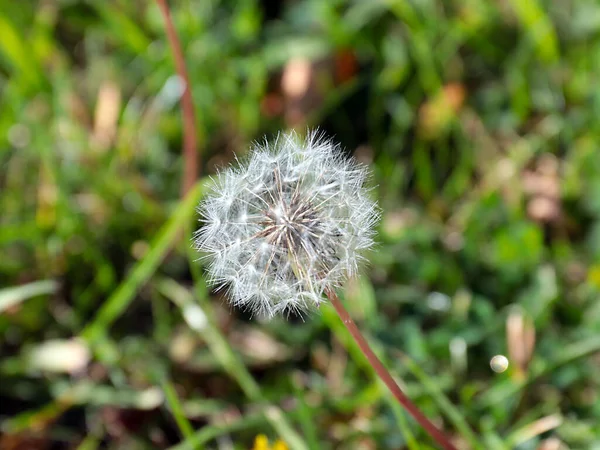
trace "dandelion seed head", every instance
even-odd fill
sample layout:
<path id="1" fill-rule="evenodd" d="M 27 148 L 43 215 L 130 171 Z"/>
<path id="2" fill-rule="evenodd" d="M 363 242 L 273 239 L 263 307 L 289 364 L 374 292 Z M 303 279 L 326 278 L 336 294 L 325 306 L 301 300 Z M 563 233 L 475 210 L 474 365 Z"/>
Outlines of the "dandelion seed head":
<path id="1" fill-rule="evenodd" d="M 355 276 L 364 258 L 364 252 L 373 245 L 374 227 L 379 219 L 379 210 L 365 185 L 368 175 L 367 168 L 344 156 L 339 146 L 311 132 L 305 140 L 292 133 L 279 135 L 274 142 L 255 146 L 251 151 L 248 160 L 221 172 L 213 181 L 210 192 L 199 206 L 203 226 L 195 234 L 195 245 L 207 262 L 208 282 L 219 290 L 225 290 L 232 303 L 260 315 L 271 317 L 279 313 L 300 313 L 324 301 L 324 290 L 338 288 L 347 278 Z"/>

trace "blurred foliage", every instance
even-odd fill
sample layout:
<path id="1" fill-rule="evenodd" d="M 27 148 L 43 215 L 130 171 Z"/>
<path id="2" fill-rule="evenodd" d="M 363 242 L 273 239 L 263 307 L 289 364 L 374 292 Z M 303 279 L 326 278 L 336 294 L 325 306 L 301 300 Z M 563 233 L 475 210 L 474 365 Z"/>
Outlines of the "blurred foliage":
<path id="1" fill-rule="evenodd" d="M 409 394 L 426 413 L 454 435 L 460 448 L 505 449 L 600 449 L 599 353 L 600 311 L 600 120 L 600 5 L 595 0 L 448 0 L 297 0 L 278 3 L 255 0 L 175 0 L 170 2 L 174 23 L 184 47 L 195 105 L 204 177 L 246 150 L 251 141 L 292 126 L 301 130 L 318 125 L 374 170 L 373 182 L 383 211 L 379 245 L 363 278 L 349 283 L 344 293 L 349 308 Z M 199 187 L 185 201 L 178 198 L 182 168 L 179 99 L 181 90 L 157 5 L 142 0 L 0 0 L 0 438 L 0 448 L 203 448 L 251 448 L 258 433 L 282 439 L 292 448 L 433 448 L 427 437 L 388 397 L 328 306 L 311 317 L 262 323 L 228 307 L 221 297 L 207 292 L 189 242 Z M 508 357 L 508 369 L 497 374 L 489 366 L 495 354 Z"/>

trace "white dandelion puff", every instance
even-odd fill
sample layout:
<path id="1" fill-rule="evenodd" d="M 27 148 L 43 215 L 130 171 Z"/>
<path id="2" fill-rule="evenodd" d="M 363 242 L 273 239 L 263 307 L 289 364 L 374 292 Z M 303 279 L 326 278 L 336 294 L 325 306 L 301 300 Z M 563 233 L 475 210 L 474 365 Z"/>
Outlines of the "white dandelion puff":
<path id="1" fill-rule="evenodd" d="M 364 258 L 364 252 L 373 245 L 374 227 L 379 219 L 379 210 L 365 186 L 369 169 L 342 155 L 340 146 L 311 132 L 305 140 L 292 133 L 280 135 L 273 143 L 254 146 L 247 161 L 225 169 L 214 180 L 211 191 L 198 207 L 204 224 L 195 235 L 195 247 L 206 255 L 209 284 L 225 290 L 233 304 L 264 316 L 272 316 L 278 313 L 301 312 L 324 301 L 324 293 L 341 285 L 347 278 L 355 276 Z"/>

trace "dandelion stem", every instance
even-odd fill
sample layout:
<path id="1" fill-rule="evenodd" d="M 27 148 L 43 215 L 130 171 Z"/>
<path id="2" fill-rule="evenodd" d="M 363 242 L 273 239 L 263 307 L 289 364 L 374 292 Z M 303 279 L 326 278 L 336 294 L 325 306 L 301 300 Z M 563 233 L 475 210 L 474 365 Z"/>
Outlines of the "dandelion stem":
<path id="1" fill-rule="evenodd" d="M 185 61 L 181 45 L 171 18 L 167 0 L 156 0 L 164 20 L 165 24 L 165 30 L 168 38 L 175 63 L 177 73 L 184 85 L 184 89 L 181 100 L 183 123 L 183 148 L 184 170 L 181 189 L 184 196 L 194 185 L 200 170 L 197 149 L 196 122 L 195 114 L 189 79 L 187 72 Z"/>
<path id="2" fill-rule="evenodd" d="M 457 450 L 446 435 L 437 428 L 417 407 L 403 392 L 382 363 L 375 354 L 371 348 L 335 292 L 331 289 L 327 289 L 326 294 L 341 320 L 362 351 L 365 356 L 376 373 L 389 389 L 397 400 L 444 450 Z"/>

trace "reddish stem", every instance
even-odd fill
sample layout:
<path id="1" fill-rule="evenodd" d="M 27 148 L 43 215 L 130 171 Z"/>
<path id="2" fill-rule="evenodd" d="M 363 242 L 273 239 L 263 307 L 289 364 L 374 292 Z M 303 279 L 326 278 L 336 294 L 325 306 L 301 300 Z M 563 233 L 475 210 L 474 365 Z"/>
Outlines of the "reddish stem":
<path id="1" fill-rule="evenodd" d="M 184 84 L 184 90 L 181 98 L 183 122 L 183 147 L 184 171 L 181 188 L 183 196 L 190 190 L 196 181 L 199 171 L 199 162 L 197 150 L 197 145 L 195 117 L 194 107 L 191 93 L 190 84 L 182 49 L 173 24 L 167 2 L 167 0 L 156 0 L 165 22 L 166 32 L 174 58 L 177 73 Z"/>
<path id="2" fill-rule="evenodd" d="M 442 432 L 432 423 L 402 391 L 385 367 L 374 353 L 340 300 L 336 293 L 332 290 L 327 290 L 326 294 L 336 311 L 338 315 L 379 377 L 387 386 L 397 400 L 444 450 L 457 450 L 446 435 Z"/>

